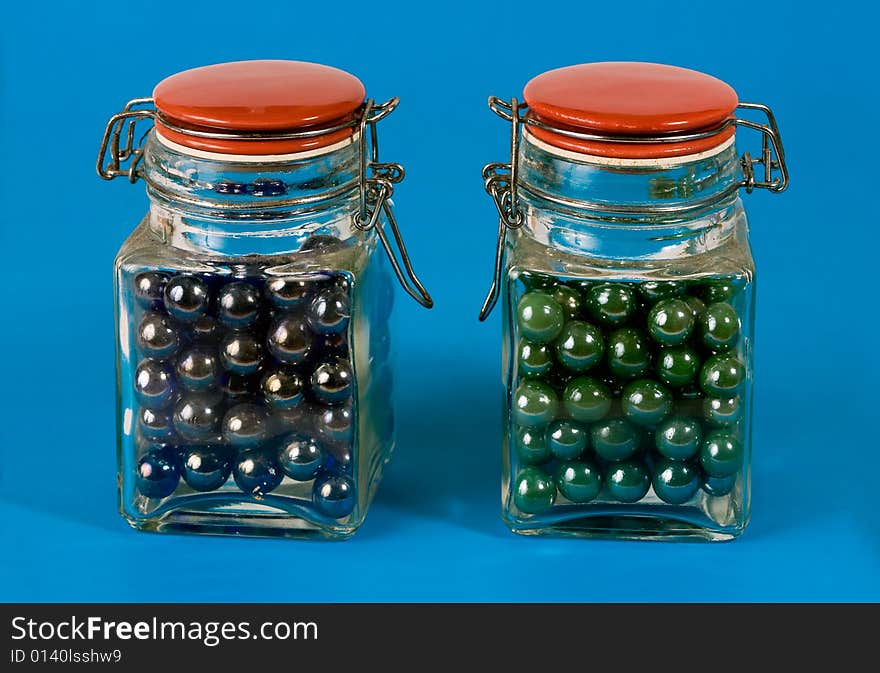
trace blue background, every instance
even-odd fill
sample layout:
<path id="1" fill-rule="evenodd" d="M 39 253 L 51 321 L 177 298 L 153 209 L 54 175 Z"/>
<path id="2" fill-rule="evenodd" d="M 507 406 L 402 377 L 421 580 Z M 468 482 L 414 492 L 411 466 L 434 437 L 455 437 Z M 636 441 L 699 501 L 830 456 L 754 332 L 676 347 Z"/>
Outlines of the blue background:
<path id="1" fill-rule="evenodd" d="M 878 400 L 877 223 L 874 211 L 877 91 L 875 22 L 851 3 L 772 3 L 763 22 L 750 7 L 687 2 L 567 3 L 331 3 L 131 3 L 14 3 L 3 12 L 0 90 L 0 218 L 3 242 L 0 365 L 0 600 L 183 601 L 286 601 L 879 600 L 880 555 Z M 399 447 L 363 529 L 346 544 L 152 535 L 133 532 L 116 513 L 113 392 L 112 262 L 119 245 L 147 207 L 143 185 L 100 181 L 93 168 L 104 122 L 130 98 L 149 95 L 155 82 L 183 68 L 247 58 L 289 58 L 329 63 L 358 74 L 376 100 L 400 95 L 400 109 L 381 126 L 383 156 L 406 164 L 408 178 L 397 193 L 398 214 L 418 270 L 436 299 L 436 309 L 425 312 L 398 292 Z M 526 80 L 547 69 L 592 60 L 648 60 L 693 67 L 727 80 L 746 99 L 771 104 L 779 119 L 793 178 L 789 192 L 746 196 L 759 272 L 753 520 L 743 539 L 716 545 L 530 539 L 511 535 L 499 520 L 500 350 L 499 311 L 484 325 L 475 319 L 490 277 L 497 217 L 479 179 L 483 163 L 506 158 L 507 126 L 485 108 L 487 95 L 519 95 Z M 741 151 L 758 142 L 746 135 Z"/>

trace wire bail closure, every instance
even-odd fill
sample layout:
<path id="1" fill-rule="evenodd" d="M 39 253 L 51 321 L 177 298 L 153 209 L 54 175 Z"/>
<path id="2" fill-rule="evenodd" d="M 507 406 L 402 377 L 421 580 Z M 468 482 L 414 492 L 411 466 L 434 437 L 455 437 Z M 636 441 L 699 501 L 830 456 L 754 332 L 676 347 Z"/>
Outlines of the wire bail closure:
<path id="1" fill-rule="evenodd" d="M 496 97 L 489 97 L 489 106 L 495 113 L 511 122 L 510 155 L 510 163 L 493 162 L 486 165 L 482 172 L 485 190 L 492 197 L 499 215 L 498 233 L 496 245 L 493 280 L 480 312 L 479 320 L 484 321 L 493 309 L 499 296 L 503 262 L 503 255 L 507 229 L 516 229 L 522 226 L 524 219 L 523 212 L 516 208 L 518 172 L 518 148 L 519 142 L 520 108 L 515 97 L 509 103 L 502 101 Z"/>
<path id="2" fill-rule="evenodd" d="M 415 273 L 392 209 L 390 198 L 394 190 L 393 185 L 402 181 L 405 175 L 402 165 L 395 163 L 383 163 L 378 160 L 378 139 L 376 123 L 389 114 L 398 105 L 399 99 L 395 97 L 380 105 L 375 105 L 372 99 L 367 99 L 360 121 L 359 143 L 361 144 L 360 161 L 360 212 L 355 215 L 355 227 L 363 231 L 374 228 L 391 263 L 397 279 L 408 295 L 425 308 L 433 308 L 433 300 Z M 403 264 L 403 270 L 394 252 L 389 239 L 382 225 L 381 213 L 385 215 Z M 367 126 L 369 130 L 369 145 L 367 141 Z"/>
<path id="3" fill-rule="evenodd" d="M 148 127 L 136 144 L 134 138 L 137 123 L 142 120 L 148 120 L 152 123 L 156 115 L 155 109 L 139 107 L 152 104 L 154 99 L 147 97 L 133 99 L 126 104 L 122 111 L 112 116 L 106 126 L 99 151 L 96 168 L 99 176 L 107 180 L 127 176 L 130 183 L 134 183 L 142 176 L 139 166 L 143 157 L 143 142 L 149 129 Z M 120 148 L 120 141 L 125 132 L 125 143 Z"/>
<path id="4" fill-rule="evenodd" d="M 740 161 L 744 178 L 732 186 L 731 192 L 743 187 L 749 194 L 756 188 L 766 189 L 773 193 L 780 193 L 788 187 L 789 177 L 781 136 L 771 109 L 765 104 L 740 102 L 737 109 L 758 111 L 764 114 L 767 120 L 765 124 L 735 117 L 712 129 L 696 132 L 674 133 L 652 136 L 609 136 L 578 131 L 549 124 L 527 115 L 528 105 L 511 98 L 509 102 L 490 95 L 487 106 L 496 114 L 511 123 L 510 158 L 509 163 L 493 162 L 486 165 L 482 173 L 485 190 L 492 198 L 499 215 L 498 235 L 496 247 L 493 279 L 479 315 L 480 322 L 486 320 L 497 303 L 503 270 L 503 258 L 507 230 L 520 228 L 524 222 L 524 213 L 517 207 L 518 157 L 521 127 L 535 127 L 575 139 L 613 143 L 646 144 L 691 141 L 714 136 L 732 126 L 740 126 L 761 132 L 762 146 L 759 155 L 753 157 L 749 152 L 744 152 Z M 764 166 L 763 175 L 756 171 L 757 165 Z"/>
<path id="5" fill-rule="evenodd" d="M 153 98 L 146 97 L 130 100 L 121 111 L 110 118 L 104 131 L 96 163 L 97 174 L 107 180 L 126 176 L 131 184 L 143 177 L 142 166 L 145 140 L 151 126 L 135 142 L 136 128 L 141 121 L 148 120 L 151 124 L 158 120 L 166 127 L 186 135 L 223 139 L 286 140 L 309 138 L 332 133 L 348 128 L 357 129 L 360 149 L 359 209 L 354 218 L 354 226 L 361 231 L 375 229 L 399 282 L 406 292 L 422 306 L 432 308 L 433 300 L 415 273 L 394 215 L 390 198 L 393 193 L 393 185 L 403 180 L 405 172 L 401 164 L 379 162 L 376 124 L 391 113 L 398 105 L 399 99 L 394 97 L 378 105 L 371 98 L 366 101 L 355 119 L 331 127 L 279 133 L 273 132 L 218 132 L 181 127 L 163 116 L 154 106 Z M 403 265 L 399 263 L 381 221 L 384 212 Z M 298 199 L 291 199 L 290 204 L 295 205 Z"/>

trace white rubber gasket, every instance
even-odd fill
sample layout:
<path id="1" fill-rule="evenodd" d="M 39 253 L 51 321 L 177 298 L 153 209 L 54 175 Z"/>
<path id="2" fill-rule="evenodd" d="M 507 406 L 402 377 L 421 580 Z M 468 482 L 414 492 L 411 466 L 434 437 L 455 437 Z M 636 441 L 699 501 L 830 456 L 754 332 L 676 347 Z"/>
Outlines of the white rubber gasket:
<path id="1" fill-rule="evenodd" d="M 523 135 L 525 140 L 545 152 L 574 162 L 616 167 L 646 167 L 669 168 L 711 157 L 721 153 L 733 145 L 735 141 L 735 134 L 722 144 L 700 153 L 683 155 L 674 157 L 640 158 L 625 158 L 605 157 L 577 152 L 556 147 L 549 144 L 535 137 L 526 126 Z"/>
<path id="2" fill-rule="evenodd" d="M 332 145 L 294 153 L 270 155 L 245 155 L 221 153 L 199 150 L 181 145 L 163 136 L 157 128 L 155 135 L 161 144 L 179 153 L 202 159 L 243 163 L 258 163 L 289 162 L 316 157 L 336 151 L 356 142 L 359 136 L 359 130 L 349 137 Z"/>

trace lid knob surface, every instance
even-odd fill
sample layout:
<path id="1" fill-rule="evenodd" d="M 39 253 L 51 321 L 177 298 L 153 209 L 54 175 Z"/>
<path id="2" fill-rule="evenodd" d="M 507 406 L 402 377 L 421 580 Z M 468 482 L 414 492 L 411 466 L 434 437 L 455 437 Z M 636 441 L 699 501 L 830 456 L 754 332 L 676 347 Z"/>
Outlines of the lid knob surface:
<path id="1" fill-rule="evenodd" d="M 353 127 L 331 130 L 354 119 L 365 98 L 365 89 L 361 81 L 347 72 L 328 66 L 305 62 L 278 60 L 258 60 L 216 64 L 183 71 L 161 81 L 154 89 L 153 98 L 158 114 L 156 129 L 159 135 L 180 145 L 199 150 L 222 153 L 259 155 L 291 153 L 326 147 L 349 137 L 355 132 Z M 194 135 L 185 131 L 233 134 L 279 134 L 323 129 L 328 131 L 310 137 L 293 139 L 223 138 Z"/>
<path id="2" fill-rule="evenodd" d="M 611 142 L 615 136 L 656 136 L 665 134 L 710 131 L 723 126 L 733 115 L 738 103 L 736 91 L 723 81 L 706 74 L 680 67 L 650 63 L 628 62 L 604 62 L 575 65 L 545 72 L 528 82 L 523 93 L 531 118 L 551 126 L 573 131 L 609 137 L 609 141 L 577 139 L 534 126 L 526 127 L 533 136 L 555 147 L 592 155 L 621 158 L 651 158 L 680 156 L 702 152 L 722 144 L 734 134 L 734 126 L 729 126 L 706 138 L 662 143 L 631 143 Z"/>

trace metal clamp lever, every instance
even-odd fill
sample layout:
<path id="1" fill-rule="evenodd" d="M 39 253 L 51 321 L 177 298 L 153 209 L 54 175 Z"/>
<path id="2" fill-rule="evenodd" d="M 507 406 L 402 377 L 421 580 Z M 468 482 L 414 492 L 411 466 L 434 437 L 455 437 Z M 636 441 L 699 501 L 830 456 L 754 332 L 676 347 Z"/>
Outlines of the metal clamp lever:
<path id="1" fill-rule="evenodd" d="M 759 110 L 764 113 L 768 121 L 766 125 L 739 118 L 735 118 L 736 125 L 759 131 L 762 135 L 762 150 L 759 158 L 753 158 L 748 151 L 743 154 L 741 161 L 744 178 L 740 186 L 744 187 L 747 193 L 751 193 L 755 187 L 764 188 L 774 193 L 779 193 L 785 190 L 790 182 L 781 138 L 774 115 L 768 106 L 758 103 L 739 103 L 738 108 Z M 757 163 L 764 166 L 764 180 L 756 180 L 754 168 Z M 779 171 L 778 178 L 773 175 L 774 169 Z"/>
<path id="2" fill-rule="evenodd" d="M 356 216 L 355 226 L 364 231 L 374 228 L 390 261 L 395 274 L 402 287 L 413 299 L 426 308 L 432 308 L 434 303 L 432 298 L 416 275 L 394 215 L 390 200 L 393 190 L 392 182 L 383 178 L 373 177 L 368 179 L 367 201 L 368 217 L 365 221 Z M 382 213 L 384 213 L 389 225 L 404 268 L 402 269 L 388 237 L 382 225 Z"/>
<path id="3" fill-rule="evenodd" d="M 96 168 L 100 177 L 109 180 L 126 175 L 132 184 L 140 177 L 138 168 L 143 156 L 142 143 L 148 129 L 135 145 L 134 139 L 137 122 L 143 119 L 154 120 L 156 110 L 137 107 L 153 104 L 152 98 L 137 98 L 128 102 L 122 111 L 112 116 L 106 126 L 99 151 Z M 126 138 L 125 144 L 120 148 L 120 140 L 124 130 Z M 128 161 L 127 169 L 122 167 Z M 109 162 L 106 160 L 109 150 Z"/>
<path id="4" fill-rule="evenodd" d="M 396 97 L 377 107 L 371 98 L 367 100 L 360 122 L 359 140 L 361 144 L 360 161 L 361 188 L 360 195 L 360 210 L 355 217 L 355 226 L 363 232 L 374 228 L 390 261 L 396 277 L 405 291 L 423 307 L 433 308 L 433 300 L 415 273 L 391 206 L 390 198 L 393 193 L 393 185 L 403 180 L 405 172 L 402 166 L 396 163 L 379 162 L 376 123 L 392 111 L 399 104 Z M 383 228 L 381 215 L 384 211 L 404 268 L 400 264 L 391 246 L 390 240 Z"/>
<path id="5" fill-rule="evenodd" d="M 487 319 L 497 302 L 500 292 L 500 286 L 503 269 L 503 256 L 507 229 L 515 229 L 521 227 L 524 221 L 523 213 L 516 208 L 516 198 L 518 171 L 518 146 L 519 142 L 520 108 L 515 97 L 509 104 L 495 97 L 489 97 L 489 107 L 502 117 L 511 121 L 510 162 L 506 164 L 498 162 L 488 163 L 482 171 L 485 191 L 492 197 L 499 215 L 499 221 L 492 283 L 480 311 L 479 320 L 483 321 Z"/>

